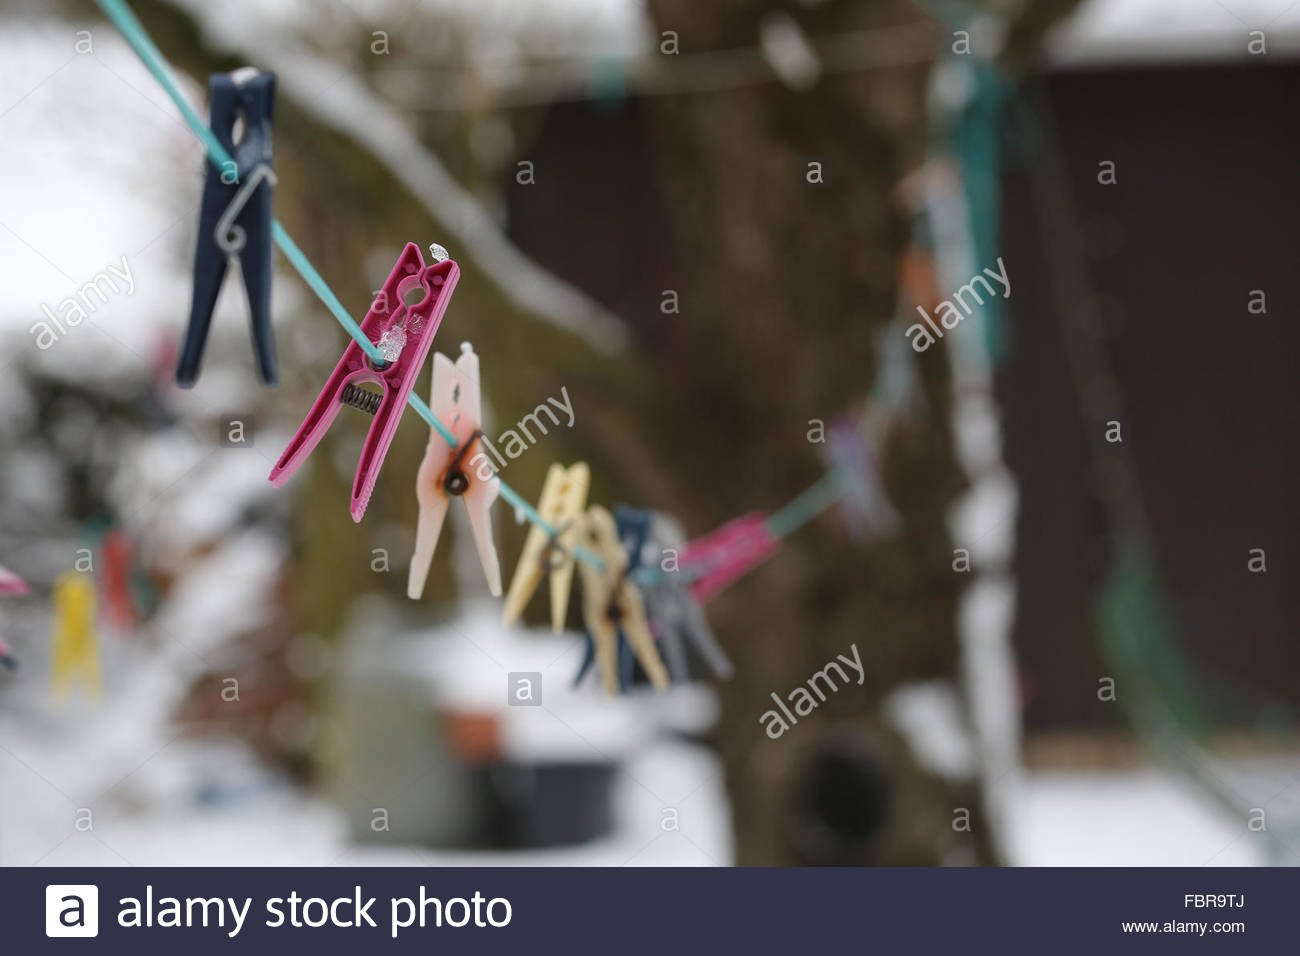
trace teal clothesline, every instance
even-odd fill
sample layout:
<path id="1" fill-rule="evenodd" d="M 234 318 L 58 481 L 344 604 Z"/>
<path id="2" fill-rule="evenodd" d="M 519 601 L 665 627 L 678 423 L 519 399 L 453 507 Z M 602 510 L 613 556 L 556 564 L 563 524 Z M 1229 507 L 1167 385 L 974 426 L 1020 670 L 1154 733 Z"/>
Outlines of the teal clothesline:
<path id="1" fill-rule="evenodd" d="M 218 166 L 233 166 L 234 160 L 186 100 L 173 80 L 167 62 L 135 15 L 123 0 L 96 0 L 97 4 L 131 46 L 146 67 L 177 106 L 186 122 Z M 272 221 L 272 236 L 277 246 L 348 333 L 377 365 L 382 367 L 386 361 L 382 350 L 370 340 L 344 307 L 328 284 L 277 220 Z M 828 496 L 827 487 L 841 488 L 833 470 L 767 520 L 773 537 L 780 538 L 800 527 L 834 504 L 843 491 Z M 540 516 L 534 508 L 498 476 L 500 496 L 553 538 L 559 532 Z M 454 448 L 458 445 L 455 436 L 434 415 L 422 398 L 412 392 L 407 400 L 410 407 Z M 604 563 L 600 557 L 579 546 L 574 548 L 575 557 L 603 570 Z"/>
<path id="2" fill-rule="evenodd" d="M 773 538 L 781 539 L 799 529 L 834 505 L 845 493 L 844 473 L 838 468 L 831 468 L 816 482 L 782 508 L 768 517 L 766 524 L 769 533 Z"/>

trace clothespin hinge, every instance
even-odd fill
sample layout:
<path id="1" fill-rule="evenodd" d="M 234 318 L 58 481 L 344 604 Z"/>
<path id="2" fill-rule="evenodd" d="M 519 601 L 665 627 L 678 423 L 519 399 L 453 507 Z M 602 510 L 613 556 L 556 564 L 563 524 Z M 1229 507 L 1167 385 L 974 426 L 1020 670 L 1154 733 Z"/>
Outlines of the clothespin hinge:
<path id="1" fill-rule="evenodd" d="M 475 429 L 456 453 L 449 465 L 443 483 L 443 490 L 450 495 L 457 496 L 465 495 L 470 486 L 469 479 L 461 469 L 462 462 L 475 442 L 484 435 L 482 429 Z"/>

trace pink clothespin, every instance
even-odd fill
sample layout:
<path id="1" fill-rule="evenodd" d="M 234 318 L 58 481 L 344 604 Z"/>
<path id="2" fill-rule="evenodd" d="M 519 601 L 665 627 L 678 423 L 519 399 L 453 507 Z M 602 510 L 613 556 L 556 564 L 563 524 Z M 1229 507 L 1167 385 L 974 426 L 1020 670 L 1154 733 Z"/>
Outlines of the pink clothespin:
<path id="1" fill-rule="evenodd" d="M 779 549 L 779 541 L 772 536 L 766 525 L 767 516 L 760 512 L 753 512 L 734 519 L 713 532 L 686 545 L 680 557 L 680 567 L 689 574 L 699 572 L 690 582 L 691 595 L 696 601 L 705 602 L 771 556 Z"/>
<path id="2" fill-rule="evenodd" d="M 29 593 L 29 589 L 25 581 L 15 573 L 0 565 L 0 596 L 22 596 Z"/>
<path id="3" fill-rule="evenodd" d="M 492 595 L 501 595 L 501 569 L 492 537 L 490 510 L 499 493 L 499 482 L 481 443 L 481 403 L 478 357 L 467 341 L 454 365 L 443 353 L 434 353 L 430 406 L 434 415 L 455 437 L 457 445 L 453 449 L 436 429 L 431 428 L 428 446 L 415 482 L 419 508 L 416 546 L 411 561 L 408 580 L 408 597 L 420 598 L 451 498 L 460 497 L 465 503 L 479 556 Z"/>
<path id="4" fill-rule="evenodd" d="M 17 670 L 18 662 L 9 645 L 2 639 L 0 639 L 0 665 L 9 670 Z"/>
<path id="5" fill-rule="evenodd" d="M 270 482 L 279 487 L 293 474 L 323 437 L 344 404 L 375 415 L 363 445 L 351 495 L 350 512 L 354 521 L 360 522 L 418 374 L 423 365 L 459 277 L 459 266 L 439 247 L 430 247 L 436 261 L 426 267 L 418 245 L 409 242 L 360 326 L 368 339 L 384 351 L 387 363 L 378 369 L 358 343 L 351 341 L 306 418 L 269 475 Z M 414 303 L 407 303 L 407 297 L 422 287 L 425 294 Z M 360 382 L 380 385 L 380 392 L 359 388 Z"/>

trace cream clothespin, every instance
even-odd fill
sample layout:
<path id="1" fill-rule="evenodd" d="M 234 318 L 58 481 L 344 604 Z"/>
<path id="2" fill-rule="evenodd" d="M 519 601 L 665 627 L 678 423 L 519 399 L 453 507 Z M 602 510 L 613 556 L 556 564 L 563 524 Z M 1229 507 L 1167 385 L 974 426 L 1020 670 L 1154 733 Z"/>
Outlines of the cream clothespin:
<path id="1" fill-rule="evenodd" d="M 587 464 L 578 461 L 567 469 L 556 462 L 549 467 L 537 508 L 539 516 L 557 532 L 553 537 L 536 524 L 530 529 L 504 604 L 503 623 L 508 625 L 517 620 L 535 592 L 544 573 L 549 574 L 552 628 L 557 633 L 562 630 L 567 612 L 574 567 L 573 546 L 577 537 L 577 525 L 585 508 L 590 482 L 590 473 Z"/>
<path id="2" fill-rule="evenodd" d="M 628 576 L 628 556 L 618 537 L 615 520 L 605 508 L 593 504 L 580 524 L 579 543 L 602 559 L 604 567 L 599 569 L 583 561 L 580 568 L 583 581 L 585 623 L 591 636 L 604 687 L 608 695 L 614 696 L 618 693 L 617 656 L 620 630 L 655 689 L 667 688 L 669 681 L 646 618 L 643 597 Z"/>
<path id="3" fill-rule="evenodd" d="M 420 507 L 416 543 L 409 570 L 408 596 L 415 600 L 421 596 L 451 498 L 460 497 L 465 503 L 478 553 L 492 595 L 502 594 L 500 566 L 492 536 L 490 510 L 499 493 L 499 483 L 481 442 L 481 402 L 478 358 L 469 343 L 462 343 L 462 352 L 455 364 L 441 352 L 434 355 L 430 410 L 450 430 L 458 443 L 453 449 L 436 429 L 431 429 L 426 454 L 417 474 L 416 491 Z"/>
<path id="4" fill-rule="evenodd" d="M 96 599 L 94 585 L 89 576 L 76 572 L 66 572 L 57 579 L 53 593 L 55 628 L 53 633 L 52 662 L 53 668 L 52 681 L 55 697 L 65 698 L 73 681 L 80 682 L 92 695 L 99 696 L 102 692 L 98 644 L 95 628 Z"/>

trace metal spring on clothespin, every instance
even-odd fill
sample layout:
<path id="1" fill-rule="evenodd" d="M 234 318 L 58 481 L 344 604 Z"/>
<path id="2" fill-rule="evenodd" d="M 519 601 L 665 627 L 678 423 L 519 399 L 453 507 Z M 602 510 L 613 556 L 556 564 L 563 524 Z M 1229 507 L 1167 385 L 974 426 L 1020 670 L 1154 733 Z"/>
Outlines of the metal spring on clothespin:
<path id="1" fill-rule="evenodd" d="M 351 384 L 344 386 L 339 400 L 344 404 L 357 409 L 369 415 L 375 415 L 383 399 L 382 394 Z"/>

